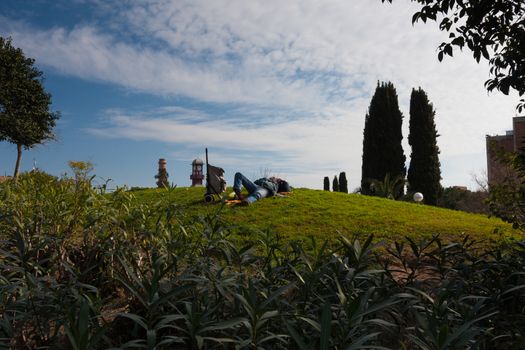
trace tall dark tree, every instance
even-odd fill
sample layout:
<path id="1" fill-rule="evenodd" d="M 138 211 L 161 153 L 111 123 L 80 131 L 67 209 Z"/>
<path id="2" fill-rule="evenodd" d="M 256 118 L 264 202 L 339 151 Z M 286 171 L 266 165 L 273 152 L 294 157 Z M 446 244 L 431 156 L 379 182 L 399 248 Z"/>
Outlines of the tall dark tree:
<path id="1" fill-rule="evenodd" d="M 441 61 L 445 55 L 453 56 L 454 47 L 462 50 L 465 46 L 472 51 L 473 57 L 478 62 L 482 59 L 489 60 L 491 78 L 485 82 L 485 87 L 490 91 L 496 89 L 508 95 L 510 89 L 516 90 L 522 97 L 525 93 L 525 1 L 519 0 L 412 0 L 413 3 L 417 3 L 419 8 L 412 18 L 413 23 L 420 21 L 427 22 L 434 21 L 439 22 L 439 30 L 449 32 L 448 40 L 440 44 L 438 50 L 438 59 Z M 518 108 L 521 112 L 525 106 L 525 101 L 523 98 Z M 393 0 L 380 0 L 384 2 Z"/>
<path id="2" fill-rule="evenodd" d="M 436 205 L 440 189 L 440 185 L 441 175 L 440 171 L 439 150 L 437 143 L 438 136 L 434 120 L 435 112 L 433 106 L 429 101 L 426 92 L 420 88 L 417 90 L 413 89 L 410 102 L 410 120 L 408 141 L 412 148 L 409 168 L 407 177 L 408 181 L 408 190 L 411 192 L 423 192 L 425 204 Z"/>
<path id="3" fill-rule="evenodd" d="M 324 190 L 326 191 L 330 191 L 330 181 L 328 176 L 327 176 L 325 177 L 324 178 Z"/>
<path id="4" fill-rule="evenodd" d="M 403 137 L 401 128 L 403 116 L 399 108 L 397 94 L 394 86 L 391 82 L 385 83 L 383 82 L 378 84 L 365 119 L 365 123 L 363 144 L 362 167 L 361 193 L 370 195 L 374 193 L 373 189 L 371 185 L 374 180 L 379 181 L 383 181 L 388 173 L 390 178 L 404 178 L 406 173 L 405 162 L 406 158 L 403 151 L 401 143 Z M 403 194 L 403 187 L 401 186 L 395 196 L 397 198 Z"/>
<path id="5" fill-rule="evenodd" d="M 33 66 L 35 60 L 25 57 L 21 49 L 13 47 L 10 38 L 7 39 L 0 37 L 0 141 L 7 141 L 17 146 L 17 156 L 14 174 L 15 180 L 18 176 L 23 148 L 28 149 L 54 137 L 52 130 L 55 126 L 56 121 L 59 117 L 59 112 L 50 112 L 51 97 L 44 89 L 42 82 L 43 73 Z"/>
<path id="6" fill-rule="evenodd" d="M 338 192 L 339 190 L 339 184 L 337 176 L 335 174 L 333 181 L 332 188 L 333 192 Z"/>
<path id="7" fill-rule="evenodd" d="M 345 172 L 341 172 L 339 176 L 339 192 L 348 193 L 348 186 Z"/>

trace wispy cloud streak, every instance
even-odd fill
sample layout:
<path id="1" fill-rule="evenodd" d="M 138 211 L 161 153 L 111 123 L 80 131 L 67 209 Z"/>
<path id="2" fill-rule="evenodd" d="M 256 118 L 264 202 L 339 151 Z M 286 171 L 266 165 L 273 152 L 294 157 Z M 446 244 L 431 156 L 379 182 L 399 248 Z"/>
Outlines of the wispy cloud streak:
<path id="1" fill-rule="evenodd" d="M 90 80 L 109 82 L 137 92 L 172 97 L 186 97 L 205 104 L 219 104 L 232 115 L 169 106 L 155 112 L 134 112 L 124 106 L 109 112 L 109 122 L 92 127 L 91 132 L 100 136 L 125 138 L 135 140 L 156 140 L 198 146 L 199 139 L 225 149 L 236 149 L 238 153 L 269 151 L 289 160 L 290 168 L 300 169 L 308 186 L 319 186 L 307 181 L 321 175 L 321 169 L 351 169 L 357 185 L 360 169 L 362 129 L 369 100 L 378 80 L 390 80 L 396 85 L 402 109 L 408 122 L 408 101 L 411 89 L 420 86 L 426 90 L 436 109 L 442 163 L 458 164 L 455 159 L 468 156 L 477 169 L 444 168 L 445 184 L 468 183 L 471 171 L 484 167 L 484 134 L 499 132 L 507 128 L 514 113 L 515 96 L 488 96 L 483 86 L 488 70 L 485 64 L 476 65 L 466 53 L 442 63 L 436 61 L 436 48 L 443 36 L 433 25 L 411 25 L 410 20 L 414 5 L 399 1 L 387 6 L 377 1 L 362 2 L 342 0 L 321 1 L 207 1 L 203 0 L 169 1 L 144 1 L 122 2 L 110 11 L 111 23 L 86 23 L 72 27 L 60 26 L 40 28 L 12 19 L 0 17 L 0 33 L 12 35 L 17 43 L 41 64 L 64 74 Z M 98 0 L 90 3 L 100 7 L 103 3 Z M 405 153 L 409 156 L 410 151 L 405 141 Z"/>

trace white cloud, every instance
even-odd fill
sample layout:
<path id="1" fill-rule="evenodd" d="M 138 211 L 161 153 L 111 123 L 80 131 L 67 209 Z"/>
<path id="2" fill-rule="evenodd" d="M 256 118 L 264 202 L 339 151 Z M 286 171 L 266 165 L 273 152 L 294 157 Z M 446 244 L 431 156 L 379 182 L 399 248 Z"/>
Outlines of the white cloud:
<path id="1" fill-rule="evenodd" d="M 6 34 L 15 38 L 16 44 L 24 48 L 28 55 L 38 58 L 39 64 L 50 66 L 62 73 L 86 79 L 115 83 L 136 91 L 169 96 L 181 95 L 208 102 L 265 104 L 267 100 L 277 106 L 286 106 L 297 105 L 306 101 L 305 107 L 318 105 L 321 93 L 314 87 L 305 85 L 301 80 L 289 82 L 280 80 L 275 77 L 262 75 L 246 76 L 237 75 L 233 73 L 236 69 L 234 63 L 222 59 L 206 64 L 200 64 L 184 60 L 165 51 L 159 51 L 139 45 L 135 46 L 118 41 L 112 36 L 102 34 L 96 28 L 84 26 L 68 30 L 57 28 L 35 32 L 31 29 L 17 27 Z"/>
<path id="2" fill-rule="evenodd" d="M 202 111 L 177 110 L 174 114 L 171 107 L 163 107 L 158 110 L 147 113 L 130 114 L 123 111 L 108 111 L 107 127 L 88 130 L 99 136 L 112 138 L 117 137 L 139 140 L 161 140 L 171 143 L 177 144 L 178 148 L 188 148 L 187 152 L 179 152 L 171 155 L 180 159 L 191 159 L 195 154 L 195 150 L 201 150 L 205 147 L 219 151 L 214 156 L 214 162 L 223 167 L 233 169 L 241 167 L 249 171 L 258 171 L 258 167 L 271 169 L 289 178 L 299 186 L 319 187 L 315 182 L 305 181 L 306 178 L 315 178 L 320 173 L 332 174 L 340 171 L 342 165 L 358 181 L 356 174 L 360 171 L 360 154 L 349 151 L 361 148 L 360 139 L 350 139 L 348 130 L 361 130 L 362 126 L 358 118 L 352 118 L 340 113 L 345 111 L 332 111 L 332 117 L 318 116 L 313 118 L 293 120 L 254 126 L 238 125 L 239 116 L 217 120 L 211 114 L 197 122 L 186 115 L 205 115 Z M 248 164 L 253 168 L 247 169 Z M 341 156 L 341 149 L 345 155 Z"/>
<path id="3" fill-rule="evenodd" d="M 376 1 L 359 2 L 343 0 L 307 1 L 209 1 L 201 0 L 171 1 L 143 1 L 120 7 L 114 12 L 111 26 L 82 25 L 70 29 L 55 27 L 42 30 L 6 19 L 4 26 L 15 42 L 41 63 L 69 75 L 118 84 L 131 90 L 167 96 L 186 96 L 202 102 L 233 104 L 239 105 L 235 120 L 191 110 L 167 109 L 163 115 L 140 115 L 126 110 L 113 112 L 107 129 L 97 128 L 97 134 L 134 139 L 159 139 L 169 142 L 193 142 L 191 135 L 198 135 L 214 146 L 228 144 L 239 150 L 271 150 L 292 158 L 290 165 L 303 174 L 305 186 L 320 187 L 322 178 L 312 183 L 325 169 L 346 170 L 351 173 L 352 186 L 357 186 L 360 170 L 362 131 L 368 102 L 378 80 L 390 80 L 396 85 L 405 119 L 405 141 L 407 135 L 408 107 L 411 88 L 421 86 L 426 90 L 437 111 L 436 124 L 441 135 L 439 142 L 445 185 L 470 183 L 470 173 L 485 166 L 484 134 L 502 132 L 509 125 L 517 98 L 498 95 L 488 96 L 482 84 L 488 77 L 486 63 L 476 65 L 468 52 L 438 63 L 436 47 L 444 37 L 434 23 L 411 25 L 410 21 L 416 6 L 399 1 L 389 6 Z M 254 123 L 251 113 L 267 123 Z M 457 162 L 461 157 L 468 158 L 469 162 Z M 405 142 L 406 157 L 411 153 Z"/>

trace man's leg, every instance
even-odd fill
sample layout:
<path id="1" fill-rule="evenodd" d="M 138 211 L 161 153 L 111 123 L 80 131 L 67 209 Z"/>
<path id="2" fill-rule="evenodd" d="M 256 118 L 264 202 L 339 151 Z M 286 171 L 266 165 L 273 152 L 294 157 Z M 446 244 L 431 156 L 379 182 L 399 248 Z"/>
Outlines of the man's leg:
<path id="1" fill-rule="evenodd" d="M 235 194 L 236 192 L 237 197 L 241 197 L 241 191 L 243 185 L 247 190 L 249 194 L 251 194 L 256 191 L 258 186 L 252 183 L 252 182 L 239 172 L 235 174 L 233 187 Z"/>
<path id="2" fill-rule="evenodd" d="M 268 190 L 262 187 L 258 186 L 257 186 L 256 190 L 243 200 L 244 204 L 248 205 L 267 196 L 269 192 Z"/>

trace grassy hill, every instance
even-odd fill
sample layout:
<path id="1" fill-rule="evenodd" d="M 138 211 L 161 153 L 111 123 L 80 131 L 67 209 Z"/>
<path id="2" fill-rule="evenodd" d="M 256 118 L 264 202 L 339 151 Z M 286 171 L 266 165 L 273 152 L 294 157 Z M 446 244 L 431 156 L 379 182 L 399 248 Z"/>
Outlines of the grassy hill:
<path id="1" fill-rule="evenodd" d="M 447 241 L 456 241 L 467 235 L 477 240 L 485 241 L 522 238 L 522 232 L 514 229 L 508 224 L 496 218 L 411 203 L 353 194 L 334 193 L 319 190 L 297 189 L 287 198 L 272 197 L 257 202 L 247 207 L 225 205 L 219 200 L 212 204 L 207 204 L 203 202 L 204 188 L 178 188 L 171 190 L 150 189 L 133 192 L 138 200 L 146 201 L 168 200 L 178 204 L 189 219 L 204 215 L 213 215 L 218 212 L 225 221 L 234 225 L 242 231 L 273 229 L 289 239 L 305 239 L 312 236 L 322 240 L 335 241 L 341 233 L 349 237 L 363 237 L 373 234 L 376 238 L 390 241 L 399 240 L 406 236 L 417 239 L 438 234 Z"/>

